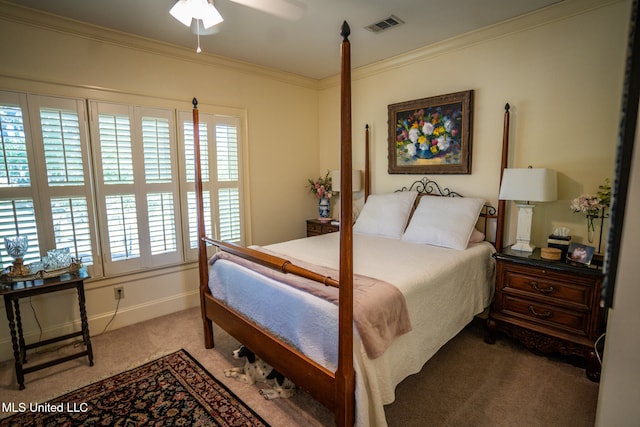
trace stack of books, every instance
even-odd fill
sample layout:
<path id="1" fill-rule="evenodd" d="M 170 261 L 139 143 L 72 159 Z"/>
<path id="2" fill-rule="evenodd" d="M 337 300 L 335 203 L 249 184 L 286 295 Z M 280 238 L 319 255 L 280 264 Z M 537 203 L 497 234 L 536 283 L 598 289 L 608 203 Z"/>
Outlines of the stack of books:
<path id="1" fill-rule="evenodd" d="M 560 249 L 562 252 L 560 259 L 565 259 L 568 251 L 569 246 L 571 242 L 571 236 L 560 236 L 552 234 L 548 236 L 548 242 L 547 240 L 548 247 Z"/>

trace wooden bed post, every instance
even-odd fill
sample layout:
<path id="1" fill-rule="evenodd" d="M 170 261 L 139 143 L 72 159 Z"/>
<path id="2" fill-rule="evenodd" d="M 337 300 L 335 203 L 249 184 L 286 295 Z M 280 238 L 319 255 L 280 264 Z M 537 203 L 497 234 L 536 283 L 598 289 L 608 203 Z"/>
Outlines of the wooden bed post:
<path id="1" fill-rule="evenodd" d="M 205 236 L 204 207 L 202 181 L 200 142 L 199 133 L 199 121 L 198 102 L 195 96 L 192 101 L 193 107 L 194 156 L 195 186 L 196 197 L 197 223 L 198 257 L 199 274 L 201 315 L 203 320 L 205 348 L 211 348 L 214 346 L 212 321 L 206 317 L 204 296 L 207 290 L 201 288 L 208 286 L 208 272 L 206 244 L 204 240 Z"/>
<path id="2" fill-rule="evenodd" d="M 504 171 L 508 164 L 509 131 L 510 121 L 510 106 L 507 102 L 505 106 L 503 135 L 502 152 L 499 187 L 500 188 Z M 498 200 L 498 206 L 496 230 L 496 237 L 495 246 L 497 251 L 499 252 L 503 249 L 504 233 L 505 209 L 505 200 Z"/>
<path id="3" fill-rule="evenodd" d="M 365 172 L 364 170 L 365 175 L 364 182 L 365 182 L 364 187 L 364 201 L 366 202 L 368 197 L 371 193 L 370 160 L 369 161 L 370 155 L 370 142 L 369 137 L 370 133 L 370 129 L 368 124 L 366 124 L 365 129 Z"/>
<path id="4" fill-rule="evenodd" d="M 341 46 L 341 155 L 340 218 L 340 257 L 339 286 L 339 329 L 338 366 L 335 374 L 336 402 L 335 421 L 338 426 L 353 426 L 355 419 L 355 377 L 353 363 L 353 266 L 352 175 L 352 131 L 351 108 L 351 77 L 350 44 L 348 37 L 350 33 L 349 25 L 344 20 L 341 33 L 343 40 Z"/>

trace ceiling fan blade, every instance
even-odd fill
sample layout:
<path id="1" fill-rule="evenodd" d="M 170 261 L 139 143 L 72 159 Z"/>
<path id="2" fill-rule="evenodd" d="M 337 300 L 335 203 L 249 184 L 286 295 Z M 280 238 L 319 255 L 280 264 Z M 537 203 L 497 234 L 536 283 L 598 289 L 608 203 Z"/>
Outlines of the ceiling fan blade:
<path id="1" fill-rule="evenodd" d="M 306 10 L 306 1 L 300 0 L 230 0 L 233 2 L 252 8 L 259 10 L 266 13 L 290 20 L 297 20 L 301 18 Z"/>

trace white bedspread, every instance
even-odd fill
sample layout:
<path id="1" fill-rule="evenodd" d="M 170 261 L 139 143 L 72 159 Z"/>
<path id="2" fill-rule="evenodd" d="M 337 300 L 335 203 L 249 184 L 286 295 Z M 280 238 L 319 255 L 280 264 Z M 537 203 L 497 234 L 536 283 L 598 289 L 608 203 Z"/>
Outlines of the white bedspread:
<path id="1" fill-rule="evenodd" d="M 373 360 L 368 358 L 355 330 L 354 361 L 356 376 L 356 422 L 357 426 L 386 426 L 383 406 L 395 400 L 395 387 L 406 377 L 419 371 L 427 360 L 489 304 L 492 298 L 494 274 L 493 246 L 485 242 L 472 245 L 464 251 L 414 244 L 397 240 L 354 234 L 354 273 L 374 277 L 396 285 L 405 296 L 413 330 L 399 337 L 383 355 Z M 212 294 L 236 310 L 250 314 L 253 319 L 284 339 L 327 368 L 334 370 L 337 364 L 337 306 L 288 286 L 284 286 L 230 262 L 221 260 L 215 263 L 210 272 L 210 287 Z M 338 251 L 339 232 L 266 246 L 271 251 L 319 265 L 339 269 Z"/>

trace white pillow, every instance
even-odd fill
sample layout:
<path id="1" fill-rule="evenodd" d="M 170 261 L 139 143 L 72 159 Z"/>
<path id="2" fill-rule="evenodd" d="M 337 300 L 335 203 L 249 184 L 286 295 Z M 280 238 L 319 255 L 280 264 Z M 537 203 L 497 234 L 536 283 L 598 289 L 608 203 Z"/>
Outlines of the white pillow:
<path id="1" fill-rule="evenodd" d="M 399 239 L 402 235 L 407 223 L 408 219 L 418 192 L 409 191 L 369 196 L 353 228 L 354 233 L 364 234 Z"/>
<path id="2" fill-rule="evenodd" d="M 466 248 L 480 213 L 485 201 L 481 199 L 453 197 L 435 197 L 422 197 L 413 215 L 410 223 L 402 237 L 402 240 L 420 244 L 427 244 L 461 250 Z"/>

